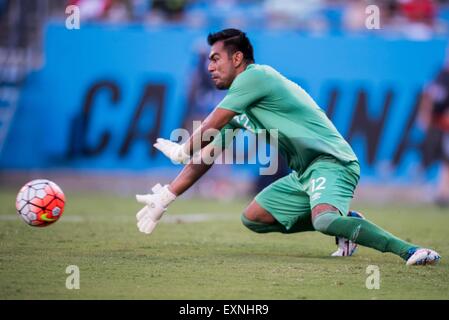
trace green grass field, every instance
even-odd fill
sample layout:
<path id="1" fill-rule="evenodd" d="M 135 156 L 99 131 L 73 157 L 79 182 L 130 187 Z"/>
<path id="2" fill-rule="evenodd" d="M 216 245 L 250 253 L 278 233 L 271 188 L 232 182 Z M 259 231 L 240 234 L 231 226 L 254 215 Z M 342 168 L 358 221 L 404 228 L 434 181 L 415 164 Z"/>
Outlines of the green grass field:
<path id="1" fill-rule="evenodd" d="M 30 228 L 16 215 L 14 205 L 15 193 L 3 189 L 0 194 L 0 299 L 449 299 L 449 212 L 429 206 L 413 207 L 402 206 L 377 207 L 361 205 L 357 206 L 373 221 L 399 236 L 416 243 L 434 248 L 444 257 L 438 266 L 406 267 L 401 259 L 391 254 L 383 254 L 368 248 L 360 248 L 354 257 L 346 258 L 333 258 L 328 255 L 335 250 L 334 239 L 315 232 L 292 234 L 255 234 L 246 229 L 240 222 L 240 214 L 248 201 L 226 203 L 198 200 L 178 200 L 166 215 L 167 221 L 161 222 L 151 236 L 141 234 L 136 227 L 135 214 L 141 206 L 132 199 L 98 194 L 65 193 L 68 199 L 64 214 L 58 222 L 46 228 Z M 68 265 L 77 265 L 80 271 L 80 290 L 68 290 L 65 285 L 68 276 L 65 272 Z M 368 265 L 377 265 L 380 271 L 380 289 L 368 290 L 365 285 Z"/>

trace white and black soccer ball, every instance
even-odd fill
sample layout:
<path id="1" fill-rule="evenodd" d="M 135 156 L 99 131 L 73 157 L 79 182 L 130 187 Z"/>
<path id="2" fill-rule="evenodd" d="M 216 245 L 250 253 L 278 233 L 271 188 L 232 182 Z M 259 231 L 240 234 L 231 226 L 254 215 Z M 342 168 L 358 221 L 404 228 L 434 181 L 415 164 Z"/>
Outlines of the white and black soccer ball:
<path id="1" fill-rule="evenodd" d="M 37 179 L 26 183 L 20 190 L 16 199 L 16 208 L 19 215 L 26 223 L 32 226 L 42 227 L 47 226 L 57 221 L 63 213 L 65 204 L 65 196 L 60 187 L 52 181 L 44 179 Z"/>

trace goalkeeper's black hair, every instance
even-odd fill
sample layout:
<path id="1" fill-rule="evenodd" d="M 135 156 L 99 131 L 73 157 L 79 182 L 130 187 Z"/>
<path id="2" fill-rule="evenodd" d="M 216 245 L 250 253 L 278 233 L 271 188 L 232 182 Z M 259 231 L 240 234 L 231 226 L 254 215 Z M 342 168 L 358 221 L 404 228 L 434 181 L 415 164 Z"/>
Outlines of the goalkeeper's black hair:
<path id="1" fill-rule="evenodd" d="M 218 32 L 209 34 L 207 40 L 210 46 L 219 41 L 223 41 L 223 45 L 227 50 L 229 55 L 231 55 L 238 51 L 242 52 L 245 62 L 249 64 L 255 62 L 254 57 L 253 48 L 248 37 L 247 37 L 245 33 L 240 30 L 230 28 L 232 29 L 225 29 Z"/>

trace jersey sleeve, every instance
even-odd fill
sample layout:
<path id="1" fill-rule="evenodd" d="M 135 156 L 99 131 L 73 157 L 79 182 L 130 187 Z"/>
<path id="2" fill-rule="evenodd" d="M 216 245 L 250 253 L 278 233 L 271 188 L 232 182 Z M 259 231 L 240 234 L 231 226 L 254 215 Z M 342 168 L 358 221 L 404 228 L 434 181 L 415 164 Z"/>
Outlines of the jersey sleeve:
<path id="1" fill-rule="evenodd" d="M 227 94 L 224 98 L 218 105 L 219 108 L 227 109 L 235 112 L 239 114 L 243 113 L 250 106 L 267 95 L 267 83 L 264 76 L 263 71 L 255 69 L 250 69 L 243 72 L 236 77 Z"/>
<path id="2" fill-rule="evenodd" d="M 442 115 L 445 111 L 449 109 L 449 72 L 441 71 L 438 75 L 436 79 L 431 83 L 427 89 L 427 93 L 428 92 L 433 101 L 433 111 L 435 115 Z"/>

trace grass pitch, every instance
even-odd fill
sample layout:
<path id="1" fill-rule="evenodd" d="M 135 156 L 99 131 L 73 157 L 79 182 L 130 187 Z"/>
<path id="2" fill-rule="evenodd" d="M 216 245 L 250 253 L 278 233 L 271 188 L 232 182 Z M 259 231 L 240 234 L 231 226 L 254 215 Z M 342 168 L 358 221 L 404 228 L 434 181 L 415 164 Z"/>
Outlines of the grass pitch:
<path id="1" fill-rule="evenodd" d="M 1 190 L 0 198 L 0 299 L 400 299 L 449 299 L 449 212 L 430 206 L 413 207 L 401 206 L 375 207 L 355 204 L 353 209 L 360 209 L 369 219 L 406 240 L 436 249 L 443 257 L 440 265 L 424 267 L 407 267 L 399 257 L 388 253 L 384 254 L 368 248 L 360 248 L 354 257 L 346 258 L 333 258 L 329 256 L 335 249 L 334 239 L 315 232 L 292 234 L 255 234 L 246 229 L 240 222 L 240 214 L 249 201 L 238 201 L 227 203 L 199 200 L 180 200 L 173 204 L 152 235 L 145 235 L 137 231 L 135 213 L 142 207 L 135 202 L 133 197 L 125 198 L 110 195 L 65 193 L 68 200 L 63 217 L 53 225 L 46 228 L 34 228 L 27 225 L 15 214 L 15 191 Z M 80 269 L 80 290 L 66 289 L 66 267 L 74 264 Z M 369 265 L 377 265 L 380 271 L 380 289 L 368 290 L 365 285 L 368 275 L 365 271 Z"/>

